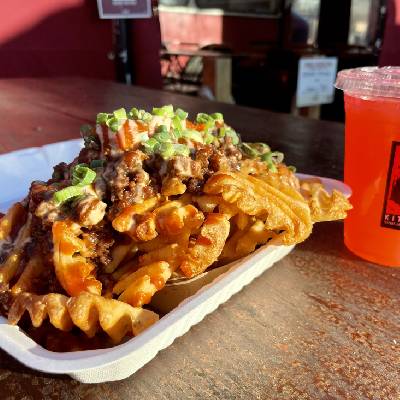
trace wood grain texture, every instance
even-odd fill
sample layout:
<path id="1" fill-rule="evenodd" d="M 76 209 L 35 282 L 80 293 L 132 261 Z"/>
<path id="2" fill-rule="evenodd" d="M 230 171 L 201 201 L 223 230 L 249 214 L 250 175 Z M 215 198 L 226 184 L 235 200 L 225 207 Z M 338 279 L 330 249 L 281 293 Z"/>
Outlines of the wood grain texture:
<path id="1" fill-rule="evenodd" d="M 343 224 L 336 222 L 317 225 L 311 237 L 286 257 L 180 338 L 134 375 L 124 381 L 93 385 L 80 384 L 66 376 L 51 376 L 27 369 L 5 353 L 0 351 L 0 399 L 105 399 L 109 400 L 132 399 L 294 399 L 384 399 L 400 399 L 400 298 L 399 294 L 400 270 L 381 267 L 363 261 L 349 253 L 343 245 Z M 19 147 L 19 135 L 11 143 L 4 133 L 25 135 L 27 144 L 31 127 L 40 122 L 43 131 L 33 139 L 40 144 L 73 136 L 80 123 L 91 119 L 98 110 L 111 110 L 121 104 L 147 106 L 166 103 L 176 103 L 192 112 L 218 110 L 247 138 L 268 141 L 287 153 L 290 162 L 301 166 L 300 170 L 338 177 L 342 172 L 342 126 L 254 110 L 205 102 L 190 98 L 109 83 L 78 80 L 0 81 L 0 109 L 11 109 L 16 120 L 8 119 L 0 124 L 0 143 L 7 149 Z M 28 93 L 35 106 L 29 107 Z M 22 111 L 18 99 L 23 99 Z"/>

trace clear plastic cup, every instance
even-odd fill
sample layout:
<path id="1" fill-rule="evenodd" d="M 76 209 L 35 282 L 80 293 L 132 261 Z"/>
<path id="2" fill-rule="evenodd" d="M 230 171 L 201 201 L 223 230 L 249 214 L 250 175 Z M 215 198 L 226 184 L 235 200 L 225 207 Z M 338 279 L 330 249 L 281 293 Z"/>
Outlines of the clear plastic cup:
<path id="1" fill-rule="evenodd" d="M 344 225 L 344 238 L 346 246 L 354 253 L 369 261 L 388 266 L 400 266 L 400 67 L 363 67 L 363 68 L 339 71 L 336 83 L 336 87 L 344 91 L 346 117 L 345 134 L 345 181 L 353 190 L 351 201 L 354 207 L 349 213 Z"/>

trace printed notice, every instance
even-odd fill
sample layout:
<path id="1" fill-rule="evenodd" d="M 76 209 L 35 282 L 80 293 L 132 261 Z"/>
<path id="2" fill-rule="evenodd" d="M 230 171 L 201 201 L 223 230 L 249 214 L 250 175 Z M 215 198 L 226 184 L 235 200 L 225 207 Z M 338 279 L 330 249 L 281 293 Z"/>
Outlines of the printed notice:
<path id="1" fill-rule="evenodd" d="M 393 142 L 386 184 L 384 205 L 381 222 L 381 226 L 394 229 L 400 229 L 400 142 Z"/>
<path id="2" fill-rule="evenodd" d="M 334 84 L 336 78 L 338 59 L 335 57 L 317 57 L 313 58 L 309 57 L 304 57 L 299 60 L 297 85 L 296 106 L 299 107 L 306 107 L 332 103 L 334 98 L 334 93 L 335 89 Z"/>
<path id="3" fill-rule="evenodd" d="M 97 0 L 100 18 L 107 19 L 150 18 L 152 14 L 151 0 Z"/>

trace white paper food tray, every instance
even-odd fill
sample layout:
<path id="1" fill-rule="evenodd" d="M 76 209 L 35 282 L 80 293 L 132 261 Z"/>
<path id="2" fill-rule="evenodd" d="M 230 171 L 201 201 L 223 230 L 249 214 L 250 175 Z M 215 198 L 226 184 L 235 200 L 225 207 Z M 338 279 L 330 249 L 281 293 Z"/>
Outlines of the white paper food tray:
<path id="1" fill-rule="evenodd" d="M 17 327 L 8 325 L 7 320 L 0 316 L 0 347 L 28 367 L 45 372 L 57 374 L 68 374 L 79 381 L 86 383 L 96 383 L 124 379 L 132 374 L 152 359 L 161 350 L 169 346 L 175 339 L 183 334 L 254 279 L 290 252 L 294 246 L 268 246 L 259 249 L 251 255 L 231 264 L 231 268 L 195 294 L 185 300 L 176 308 L 139 336 L 113 348 L 63 353 L 50 352 L 38 345 Z M 1 187 L 8 189 L 0 194 L 0 210 L 5 211 L 11 203 L 20 199 L 26 194 L 31 181 L 35 179 L 47 179 L 51 176 L 52 166 L 62 161 L 69 162 L 76 156 L 82 143 L 75 140 L 48 145 L 41 148 L 26 149 L 0 156 L 0 167 L 3 172 L 0 176 Z M 336 187 L 342 190 L 341 182 L 330 180 L 331 188 Z"/>

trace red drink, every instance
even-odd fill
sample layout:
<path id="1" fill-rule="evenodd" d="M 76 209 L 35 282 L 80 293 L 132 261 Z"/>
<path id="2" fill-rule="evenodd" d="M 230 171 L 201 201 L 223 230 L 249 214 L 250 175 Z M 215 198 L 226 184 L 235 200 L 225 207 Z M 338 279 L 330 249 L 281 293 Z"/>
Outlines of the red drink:
<path id="1" fill-rule="evenodd" d="M 345 147 L 345 181 L 353 190 L 351 201 L 354 207 L 349 213 L 345 223 L 345 244 L 354 253 L 370 261 L 389 266 L 400 266 L 400 68 L 364 68 L 339 72 L 337 86 L 345 91 L 346 128 Z"/>

